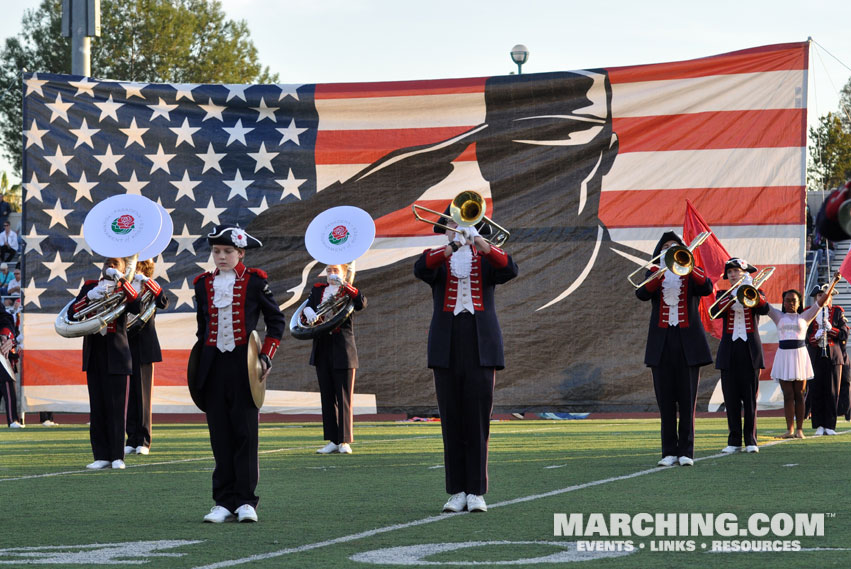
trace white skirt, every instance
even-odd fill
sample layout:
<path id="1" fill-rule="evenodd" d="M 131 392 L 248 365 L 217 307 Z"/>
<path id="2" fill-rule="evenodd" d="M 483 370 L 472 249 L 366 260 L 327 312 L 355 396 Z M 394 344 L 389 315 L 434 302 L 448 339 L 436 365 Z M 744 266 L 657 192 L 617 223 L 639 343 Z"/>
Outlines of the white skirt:
<path id="1" fill-rule="evenodd" d="M 775 356 L 771 372 L 771 377 L 778 381 L 808 380 L 813 378 L 814 374 L 809 355 L 806 347 L 800 347 L 795 349 L 778 349 Z"/>

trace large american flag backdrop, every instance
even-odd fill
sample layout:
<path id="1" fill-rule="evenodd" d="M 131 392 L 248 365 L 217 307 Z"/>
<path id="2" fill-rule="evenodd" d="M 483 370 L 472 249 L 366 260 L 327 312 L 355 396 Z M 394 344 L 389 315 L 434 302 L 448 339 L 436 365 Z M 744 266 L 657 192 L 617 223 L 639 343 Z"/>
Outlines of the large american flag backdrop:
<path id="1" fill-rule="evenodd" d="M 688 199 L 731 254 L 778 269 L 765 288 L 775 304 L 782 289 L 803 286 L 804 215 L 808 46 L 805 42 L 761 47 L 688 61 L 558 73 L 486 78 L 347 84 L 265 85 L 144 84 L 38 73 L 24 77 L 24 341 L 23 392 L 29 409 L 67 410 L 85 384 L 78 339 L 63 339 L 52 330 L 55 316 L 102 264 L 81 237 L 83 220 L 93 204 L 115 194 L 141 194 L 163 205 L 174 219 L 174 239 L 156 261 L 158 279 L 170 296 L 171 307 L 156 316 L 165 361 L 156 366 L 155 392 L 174 394 L 173 409 L 185 409 L 185 367 L 195 332 L 192 278 L 211 267 L 205 235 L 217 223 L 238 223 L 265 242 L 264 249 L 250 251 L 245 264 L 267 269 L 275 296 L 289 317 L 323 269 L 304 252 L 303 231 L 312 217 L 334 204 L 360 205 L 376 219 L 378 238 L 358 264 L 357 284 L 369 298 L 369 306 L 355 317 L 360 360 L 355 392 L 374 395 L 380 411 L 428 412 L 436 407 L 425 351 L 432 300 L 427 286 L 412 276 L 413 261 L 423 250 L 446 241 L 409 213 L 414 201 L 441 211 L 460 190 L 475 189 L 487 198 L 490 217 L 513 232 L 505 248 L 520 266 L 520 277 L 497 288 L 497 306 L 505 344 L 506 369 L 497 373 L 496 407 L 502 410 L 654 410 L 651 375 L 642 363 L 650 306 L 637 300 L 625 276 L 646 260 L 664 229 L 682 229 Z M 270 390 L 318 392 L 315 375 L 308 363 L 310 344 L 285 337 L 270 379 Z M 700 405 L 706 405 L 719 374 L 704 367 Z M 769 358 L 776 347 L 776 334 L 769 320 L 761 328 Z M 171 409 L 168 397 L 159 398 L 155 410 Z M 763 382 L 764 395 L 774 391 L 770 382 Z"/>

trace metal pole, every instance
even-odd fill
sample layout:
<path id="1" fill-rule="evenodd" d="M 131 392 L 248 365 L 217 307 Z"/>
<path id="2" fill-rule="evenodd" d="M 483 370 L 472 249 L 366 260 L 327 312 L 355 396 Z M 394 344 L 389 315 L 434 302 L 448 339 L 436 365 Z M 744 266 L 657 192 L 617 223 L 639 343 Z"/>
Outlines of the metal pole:
<path id="1" fill-rule="evenodd" d="M 75 75 L 90 76 L 90 40 L 86 33 L 87 13 L 87 4 L 85 0 L 71 0 L 71 26 L 72 48 L 72 68 L 71 72 Z"/>

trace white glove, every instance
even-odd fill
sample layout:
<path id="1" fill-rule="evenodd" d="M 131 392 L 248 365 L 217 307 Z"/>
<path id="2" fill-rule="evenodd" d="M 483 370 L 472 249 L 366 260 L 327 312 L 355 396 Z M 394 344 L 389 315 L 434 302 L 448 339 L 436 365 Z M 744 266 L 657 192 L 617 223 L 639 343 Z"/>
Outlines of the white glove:
<path id="1" fill-rule="evenodd" d="M 107 293 L 106 289 L 100 283 L 93 288 L 87 292 L 87 297 L 93 301 L 102 299 Z"/>
<path id="2" fill-rule="evenodd" d="M 104 273 L 107 278 L 111 278 L 115 280 L 116 280 L 122 277 L 123 275 L 121 272 L 114 268 L 111 267 L 106 269 Z"/>
<path id="3" fill-rule="evenodd" d="M 458 232 L 453 232 L 453 239 L 449 241 L 453 241 L 458 243 L 459 247 L 462 247 L 468 244 L 469 242 L 463 234 Z"/>
<path id="4" fill-rule="evenodd" d="M 144 275 L 140 274 L 135 274 L 132 285 L 136 290 L 140 290 L 144 284 L 146 282 L 150 279 Z"/>
<path id="5" fill-rule="evenodd" d="M 458 229 L 469 243 L 473 243 L 475 237 L 479 236 L 479 232 L 477 230 L 474 226 L 465 226 Z"/>
<path id="6" fill-rule="evenodd" d="M 306 306 L 302 312 L 303 315 L 307 322 L 311 324 L 317 320 L 318 316 L 312 307 Z"/>
<path id="7" fill-rule="evenodd" d="M 833 329 L 833 327 L 830 322 L 826 318 L 825 321 L 823 323 L 823 329 L 827 332 Z"/>
<path id="8" fill-rule="evenodd" d="M 741 284 L 746 285 L 753 285 L 753 279 L 751 275 L 750 274 L 746 274 L 743 278 Z"/>
<path id="9" fill-rule="evenodd" d="M 335 273 L 333 274 L 328 275 L 327 279 L 330 284 L 332 284 L 340 286 L 343 284 L 343 280 L 341 276 Z"/>
<path id="10" fill-rule="evenodd" d="M 824 330 L 823 329 L 819 329 L 815 332 L 814 337 L 815 338 L 813 339 L 818 340 L 823 336 L 824 332 Z"/>

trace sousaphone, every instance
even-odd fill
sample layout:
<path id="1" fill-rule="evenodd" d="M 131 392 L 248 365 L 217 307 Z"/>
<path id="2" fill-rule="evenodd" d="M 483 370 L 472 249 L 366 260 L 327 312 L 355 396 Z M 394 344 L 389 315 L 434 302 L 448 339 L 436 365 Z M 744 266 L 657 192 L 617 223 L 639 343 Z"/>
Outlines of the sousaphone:
<path id="1" fill-rule="evenodd" d="M 375 223 L 367 212 L 354 206 L 339 206 L 323 211 L 312 220 L 305 233 L 305 243 L 308 253 L 318 262 L 327 265 L 349 264 L 346 280 L 351 284 L 354 278 L 354 261 L 365 253 L 373 243 L 375 236 Z M 354 310 L 353 300 L 341 291 L 320 304 L 315 310 L 317 317 L 315 322 L 308 322 L 303 313 L 309 299 L 304 301 L 293 314 L 290 323 L 290 333 L 297 339 L 308 340 L 335 329 L 344 323 L 351 315 Z"/>
<path id="2" fill-rule="evenodd" d="M 94 253 L 109 258 L 121 257 L 125 259 L 125 271 L 123 278 L 132 281 L 140 251 L 154 256 L 163 251 L 170 240 L 172 224 L 167 212 L 150 199 L 137 195 L 117 195 L 100 202 L 89 211 L 83 223 L 83 237 Z M 107 294 L 101 299 L 88 305 L 82 310 L 72 316 L 67 313 L 76 299 L 72 299 L 62 310 L 55 320 L 55 331 L 63 337 L 72 338 L 98 333 L 127 310 L 124 292 L 117 288 L 114 292 Z"/>

